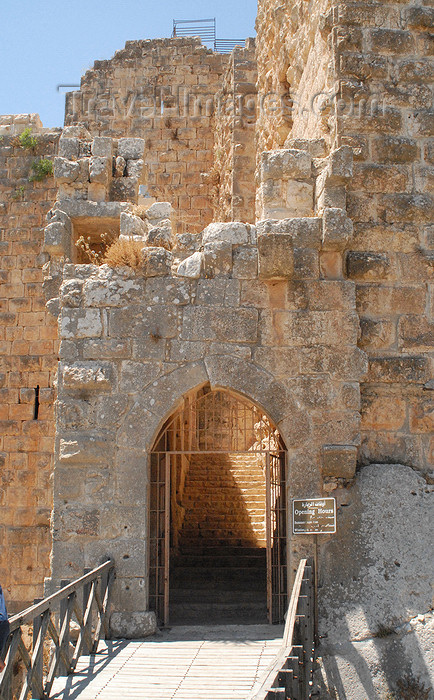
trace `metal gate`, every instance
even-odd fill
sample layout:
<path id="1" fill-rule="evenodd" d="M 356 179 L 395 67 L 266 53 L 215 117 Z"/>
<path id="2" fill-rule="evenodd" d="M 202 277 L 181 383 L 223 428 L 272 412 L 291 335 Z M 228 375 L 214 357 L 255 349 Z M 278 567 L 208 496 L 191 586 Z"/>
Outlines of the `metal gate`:
<path id="1" fill-rule="evenodd" d="M 280 436 L 269 420 L 257 406 L 229 392 L 220 390 L 211 391 L 205 388 L 193 397 L 187 397 L 181 406 L 164 425 L 150 454 L 149 563 L 149 607 L 155 611 L 160 622 L 167 625 L 169 621 L 169 598 L 170 552 L 173 545 L 173 534 L 171 530 L 172 507 L 177 474 L 182 460 L 193 454 L 248 454 L 261 460 L 264 472 L 266 508 L 265 513 L 267 578 L 267 603 L 268 619 L 270 623 L 281 623 L 287 606 L 286 459 L 286 451 Z"/>

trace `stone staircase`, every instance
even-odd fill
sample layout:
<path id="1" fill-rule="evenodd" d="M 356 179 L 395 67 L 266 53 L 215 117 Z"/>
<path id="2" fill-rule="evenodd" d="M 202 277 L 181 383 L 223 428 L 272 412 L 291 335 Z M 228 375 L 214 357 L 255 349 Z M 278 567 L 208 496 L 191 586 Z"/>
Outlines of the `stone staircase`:
<path id="1" fill-rule="evenodd" d="M 170 593 L 170 620 L 172 624 L 229 623 L 258 623 L 266 621 L 266 562 L 265 539 L 265 481 L 261 465 L 256 460 L 255 455 L 202 454 L 192 455 L 182 501 L 186 511 L 179 537 L 178 555 L 172 558 Z"/>

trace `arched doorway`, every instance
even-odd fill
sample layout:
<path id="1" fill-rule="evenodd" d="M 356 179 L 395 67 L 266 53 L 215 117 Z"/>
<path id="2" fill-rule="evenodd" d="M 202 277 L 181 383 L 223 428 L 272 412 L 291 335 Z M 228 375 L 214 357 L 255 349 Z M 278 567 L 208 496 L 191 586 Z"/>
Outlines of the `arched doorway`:
<path id="1" fill-rule="evenodd" d="M 276 428 L 260 408 L 240 395 L 207 385 L 185 397 L 181 405 L 162 426 L 150 455 L 150 588 L 150 608 L 156 611 L 160 623 L 239 622 L 282 622 L 287 605 L 286 468 L 286 449 Z"/>

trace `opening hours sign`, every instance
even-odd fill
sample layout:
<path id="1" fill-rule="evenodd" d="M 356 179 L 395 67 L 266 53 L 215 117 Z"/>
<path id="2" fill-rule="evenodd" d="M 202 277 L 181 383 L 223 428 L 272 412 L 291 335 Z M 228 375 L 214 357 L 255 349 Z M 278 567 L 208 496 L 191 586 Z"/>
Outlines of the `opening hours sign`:
<path id="1" fill-rule="evenodd" d="M 319 498 L 317 499 L 293 499 L 293 534 L 331 534 L 336 532 L 336 498 Z"/>

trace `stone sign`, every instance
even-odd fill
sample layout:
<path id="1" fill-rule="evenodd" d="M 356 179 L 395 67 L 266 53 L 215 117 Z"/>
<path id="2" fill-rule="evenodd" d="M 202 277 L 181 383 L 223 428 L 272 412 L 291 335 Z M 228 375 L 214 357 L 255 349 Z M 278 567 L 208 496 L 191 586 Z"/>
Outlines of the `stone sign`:
<path id="1" fill-rule="evenodd" d="M 336 498 L 318 498 L 316 499 L 293 499 L 293 534 L 328 534 L 336 532 Z"/>

